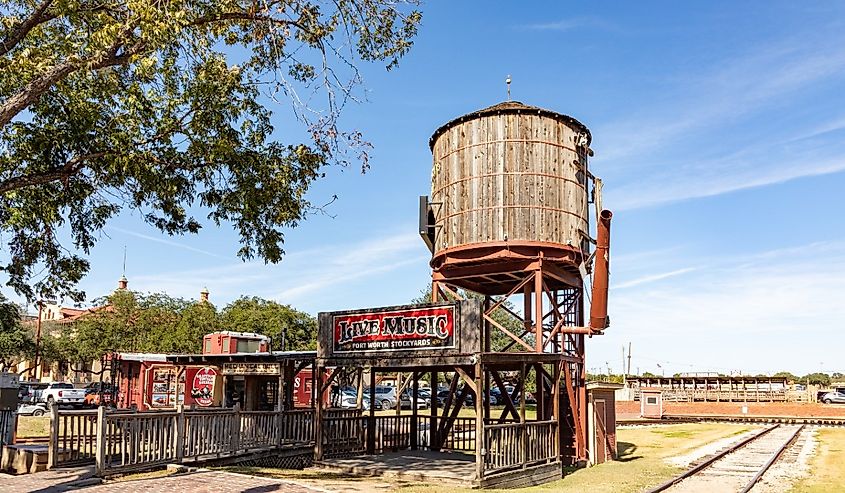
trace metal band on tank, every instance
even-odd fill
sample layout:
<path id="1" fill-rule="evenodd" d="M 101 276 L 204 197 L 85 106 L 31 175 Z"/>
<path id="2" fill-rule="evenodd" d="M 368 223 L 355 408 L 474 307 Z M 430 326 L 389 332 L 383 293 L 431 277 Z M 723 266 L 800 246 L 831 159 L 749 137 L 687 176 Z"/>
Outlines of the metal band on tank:
<path id="1" fill-rule="evenodd" d="M 564 144 L 557 143 L 559 142 L 530 139 L 499 139 L 497 140 L 493 140 L 470 144 L 454 149 L 441 156 L 437 157 L 436 160 L 441 160 L 457 152 L 473 147 L 484 145 L 488 145 L 500 143 L 521 143 L 544 144 L 564 149 L 574 153 L 579 154 L 577 150 Z"/>
<path id="2" fill-rule="evenodd" d="M 517 208 L 530 209 L 559 212 L 574 216 L 586 222 L 586 218 L 578 213 L 563 209 L 544 206 L 520 205 L 496 205 L 498 206 L 493 206 L 462 210 L 442 217 L 437 219 L 436 223 L 439 223 L 456 216 L 468 213 L 494 209 L 513 209 Z"/>
<path id="3" fill-rule="evenodd" d="M 581 189 L 586 193 L 586 186 L 575 180 L 556 174 L 529 172 L 517 171 L 510 172 L 506 172 L 482 174 L 475 175 L 467 177 L 447 183 L 437 189 L 432 191 L 432 197 L 440 193 L 445 189 L 456 184 L 475 179 L 487 178 L 491 177 L 509 175 L 522 175 L 537 176 L 561 180 L 572 183 Z"/>

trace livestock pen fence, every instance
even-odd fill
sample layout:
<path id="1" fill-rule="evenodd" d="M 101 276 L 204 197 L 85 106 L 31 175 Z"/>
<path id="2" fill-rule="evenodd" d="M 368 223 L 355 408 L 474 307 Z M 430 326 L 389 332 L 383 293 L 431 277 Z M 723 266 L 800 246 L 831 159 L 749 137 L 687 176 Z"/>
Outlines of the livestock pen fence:
<path id="1" fill-rule="evenodd" d="M 312 409 L 296 409 L 281 411 L 242 411 L 238 408 L 207 410 L 191 410 L 181 407 L 171 411 L 133 412 L 108 410 L 102 407 L 92 411 L 52 411 L 51 430 L 48 460 L 50 467 L 70 466 L 94 462 L 99 475 L 143 469 L 169 463 L 182 463 L 236 456 L 258 451 L 289 447 L 309 447 L 313 445 L 314 427 L 314 413 Z"/>

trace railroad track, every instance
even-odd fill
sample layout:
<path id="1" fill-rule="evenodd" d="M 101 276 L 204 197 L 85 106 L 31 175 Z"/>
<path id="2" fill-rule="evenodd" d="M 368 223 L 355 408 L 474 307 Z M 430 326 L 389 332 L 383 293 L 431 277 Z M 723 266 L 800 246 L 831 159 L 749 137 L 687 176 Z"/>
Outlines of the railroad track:
<path id="1" fill-rule="evenodd" d="M 809 425 L 821 427 L 845 427 L 845 418 L 813 417 L 795 417 L 759 416 L 713 415 L 665 415 L 660 419 L 617 419 L 617 426 L 640 426 L 660 424 L 660 425 L 686 423 L 706 422 L 733 423 L 774 424 L 797 425 Z"/>
<path id="2" fill-rule="evenodd" d="M 805 425 L 785 425 L 775 424 L 745 439 L 704 461 L 680 475 L 648 491 L 648 493 L 668 492 L 672 493 L 693 492 L 731 492 L 748 493 L 770 468 L 796 440 Z"/>

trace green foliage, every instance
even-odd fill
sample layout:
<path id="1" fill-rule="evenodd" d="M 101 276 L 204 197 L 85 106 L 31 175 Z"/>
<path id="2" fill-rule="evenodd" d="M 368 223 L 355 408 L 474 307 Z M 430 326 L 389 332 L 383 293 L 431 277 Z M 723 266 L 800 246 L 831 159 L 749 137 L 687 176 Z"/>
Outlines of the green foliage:
<path id="1" fill-rule="evenodd" d="M 9 0 L 0 5 L 0 229 L 8 245 L 2 271 L 15 291 L 28 297 L 67 295 L 78 301 L 85 295 L 74 287 L 90 267 L 86 258 L 107 221 L 125 209 L 134 210 L 148 224 L 170 235 L 199 232 L 204 219 L 213 225 L 230 224 L 241 236 L 240 258 L 278 262 L 283 254 L 284 228 L 294 227 L 316 208 L 304 197 L 330 164 L 345 166 L 356 160 L 366 171 L 369 145 L 358 132 L 339 129 L 337 123 L 344 104 L 355 99 L 362 82 L 356 63 L 382 61 L 390 70 L 410 48 L 422 15 L 402 0 L 271 0 L 260 3 L 234 0 L 93 2 L 44 0 Z M 283 142 L 271 123 L 272 112 L 264 103 L 273 100 L 301 123 Z"/>
<path id="2" fill-rule="evenodd" d="M 809 382 L 810 385 L 828 386 L 831 384 L 831 380 L 830 375 L 825 373 L 817 372 L 802 376 L 800 380 L 802 382 Z"/>
<path id="3" fill-rule="evenodd" d="M 773 377 L 785 378 L 790 382 L 796 382 L 801 383 L 802 381 L 799 377 L 787 371 L 782 371 L 774 374 Z"/>
<path id="4" fill-rule="evenodd" d="M 270 336 L 273 341 L 273 349 L 281 349 L 283 333 L 287 334 L 287 350 L 314 349 L 316 345 L 316 319 L 285 305 L 259 298 L 240 298 L 220 312 L 210 302 L 193 302 L 159 293 L 143 294 L 118 289 L 111 295 L 99 301 L 103 306 L 71 325 L 45 324 L 43 347 L 45 361 L 90 362 L 112 352 L 189 353 L 201 353 L 203 336 L 214 331 L 227 330 L 242 332 L 254 332 Z"/>
<path id="5" fill-rule="evenodd" d="M 317 322 L 315 318 L 303 312 L 298 311 L 288 305 L 283 305 L 276 302 L 255 297 L 242 297 L 228 305 L 222 313 L 222 324 L 225 329 L 242 332 L 254 332 L 270 336 L 273 350 L 281 350 L 284 341 L 284 350 L 311 350 L 316 349 Z"/>
<path id="6" fill-rule="evenodd" d="M 21 314 L 18 306 L 11 302 L 0 292 L 0 366 L 4 367 L 9 365 L 14 361 L 26 356 L 31 355 L 34 351 L 34 343 L 31 332 L 21 322 Z"/>

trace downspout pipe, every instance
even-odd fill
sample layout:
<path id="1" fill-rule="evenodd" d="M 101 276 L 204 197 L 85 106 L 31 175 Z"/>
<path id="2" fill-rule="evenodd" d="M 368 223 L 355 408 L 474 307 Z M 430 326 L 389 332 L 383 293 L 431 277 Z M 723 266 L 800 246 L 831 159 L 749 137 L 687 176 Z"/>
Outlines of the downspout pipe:
<path id="1" fill-rule="evenodd" d="M 596 247 L 594 260 L 590 318 L 590 330 L 601 331 L 608 327 L 607 305 L 609 276 L 609 254 L 611 211 L 607 210 L 602 210 L 598 221 Z"/>

